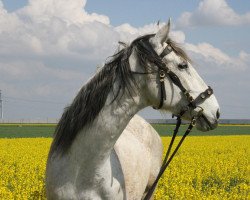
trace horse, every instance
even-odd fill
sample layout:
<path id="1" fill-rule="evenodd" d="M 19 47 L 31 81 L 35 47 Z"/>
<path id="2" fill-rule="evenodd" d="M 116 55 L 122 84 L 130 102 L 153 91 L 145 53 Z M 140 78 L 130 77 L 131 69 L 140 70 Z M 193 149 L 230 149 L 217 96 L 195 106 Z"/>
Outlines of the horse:
<path id="1" fill-rule="evenodd" d="M 66 107 L 56 128 L 48 157 L 46 169 L 46 192 L 48 200 L 138 200 L 143 199 L 156 178 L 162 164 L 162 143 L 158 134 L 147 122 L 137 115 L 138 111 L 150 106 L 164 112 L 169 112 L 186 120 L 196 120 L 196 128 L 202 131 L 208 131 L 217 127 L 220 114 L 219 105 L 211 88 L 205 84 L 192 65 L 191 60 L 180 46 L 169 37 L 170 27 L 170 20 L 154 34 L 150 34 L 139 37 L 113 55 L 97 73 L 82 87 L 71 104 Z"/>

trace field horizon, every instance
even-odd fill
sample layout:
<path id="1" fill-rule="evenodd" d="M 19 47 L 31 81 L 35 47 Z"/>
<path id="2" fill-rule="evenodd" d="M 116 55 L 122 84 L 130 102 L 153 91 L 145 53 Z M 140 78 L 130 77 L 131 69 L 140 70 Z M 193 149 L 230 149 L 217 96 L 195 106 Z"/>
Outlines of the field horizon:
<path id="1" fill-rule="evenodd" d="M 33 124 L 29 123 L 25 124 L 16 123 L 10 124 L 6 123 L 6 124 L 1 123 L 0 126 L 0 138 L 30 138 L 43 137 L 48 138 L 53 137 L 54 129 L 55 131 L 56 124 L 46 123 L 48 124 L 37 124 L 39 123 Z M 205 132 L 198 131 L 196 128 L 193 129 L 189 136 L 208 136 L 231 135 L 250 135 L 250 124 L 246 125 L 220 124 L 216 129 L 211 131 Z M 159 134 L 161 136 L 172 136 L 173 131 L 176 125 L 172 124 L 151 124 Z M 188 125 L 187 124 L 183 124 L 180 128 L 179 134 L 181 136 L 185 131 Z"/>

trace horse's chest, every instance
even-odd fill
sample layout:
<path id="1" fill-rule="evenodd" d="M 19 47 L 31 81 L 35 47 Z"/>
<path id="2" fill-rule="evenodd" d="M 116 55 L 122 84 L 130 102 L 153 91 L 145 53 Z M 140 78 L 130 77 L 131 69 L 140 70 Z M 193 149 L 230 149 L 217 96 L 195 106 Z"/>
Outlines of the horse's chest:
<path id="1" fill-rule="evenodd" d="M 95 171 L 95 175 L 93 177 L 89 177 L 79 183 L 77 188 L 79 189 L 78 194 L 81 197 L 78 199 L 94 199 L 99 200 L 97 199 L 108 200 L 122 200 L 126 199 L 125 184 L 124 178 L 120 163 L 116 154 L 113 150 L 110 156 L 107 160 L 104 165 Z M 84 176 L 79 174 L 79 178 Z"/>

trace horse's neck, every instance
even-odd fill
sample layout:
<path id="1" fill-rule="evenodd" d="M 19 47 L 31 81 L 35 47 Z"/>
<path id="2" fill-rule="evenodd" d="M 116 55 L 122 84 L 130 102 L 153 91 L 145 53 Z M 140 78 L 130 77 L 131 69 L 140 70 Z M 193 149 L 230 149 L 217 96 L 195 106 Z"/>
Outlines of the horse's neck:
<path id="1" fill-rule="evenodd" d="M 140 100 L 139 96 L 135 97 L 134 96 L 134 100 L 128 95 L 125 93 L 120 100 L 116 100 L 110 105 L 110 100 L 114 97 L 111 94 L 104 107 L 100 113 L 96 118 L 92 124 L 82 130 L 75 140 L 71 147 L 71 151 L 74 156 L 79 159 L 77 162 L 82 162 L 82 166 L 89 169 L 96 169 L 100 166 L 106 161 L 110 154 L 117 140 L 123 131 L 126 127 L 130 120 L 138 111 L 144 107 Z"/>

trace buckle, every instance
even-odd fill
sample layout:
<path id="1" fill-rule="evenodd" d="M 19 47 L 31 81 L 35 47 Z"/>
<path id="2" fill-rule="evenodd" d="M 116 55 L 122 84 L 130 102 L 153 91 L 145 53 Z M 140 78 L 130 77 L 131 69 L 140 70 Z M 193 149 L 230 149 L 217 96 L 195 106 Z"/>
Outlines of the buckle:
<path id="1" fill-rule="evenodd" d="M 160 75 L 159 73 L 160 78 L 160 82 L 164 82 L 164 80 L 165 76 L 166 76 L 164 71 L 162 70 L 160 70 Z"/>
<path id="2" fill-rule="evenodd" d="M 192 126 L 195 126 L 196 124 L 196 119 L 194 118 L 192 118 L 191 123 Z"/>
<path id="3" fill-rule="evenodd" d="M 200 97 L 203 99 L 205 99 L 205 97 L 206 97 L 204 93 L 202 93 Z"/>
<path id="4" fill-rule="evenodd" d="M 165 78 L 165 72 L 162 70 L 160 70 L 160 75 L 159 73 L 160 78 Z"/>

